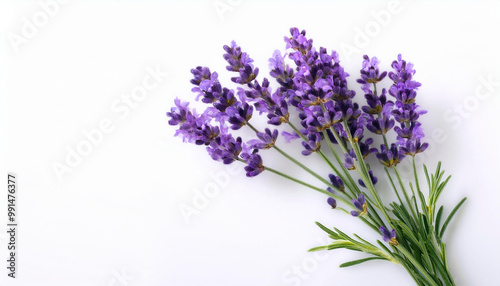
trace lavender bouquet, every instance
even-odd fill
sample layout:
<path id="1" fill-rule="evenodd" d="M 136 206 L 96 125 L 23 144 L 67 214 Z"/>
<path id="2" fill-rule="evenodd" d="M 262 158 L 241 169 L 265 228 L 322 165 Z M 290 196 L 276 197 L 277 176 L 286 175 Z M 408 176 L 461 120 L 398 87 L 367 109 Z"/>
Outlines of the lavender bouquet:
<path id="1" fill-rule="evenodd" d="M 419 117 L 427 112 L 414 102 L 421 83 L 413 80 L 415 72 L 413 64 L 405 61 L 400 54 L 392 64 L 393 72 L 379 71 L 379 59 L 364 55 L 359 77 L 356 81 L 364 93 L 363 107 L 353 101 L 356 92 L 348 87 L 348 75 L 340 64 L 339 56 L 334 50 L 330 53 L 321 46 L 318 51 L 304 31 L 292 27 L 290 37 L 285 37 L 286 53 L 276 51 L 270 61 L 270 75 L 280 86 L 273 91 L 267 78 L 257 79 L 260 70 L 252 65 L 253 60 L 234 43 L 224 47 L 228 70 L 236 74 L 230 79 L 239 86 L 236 91 L 222 86 L 218 79 L 218 74 L 207 67 L 197 67 L 191 70 L 194 77 L 190 82 L 195 86 L 192 90 L 207 107 L 201 114 L 189 108 L 189 103 L 175 98 L 175 105 L 168 114 L 170 124 L 178 127 L 175 135 L 182 137 L 184 141 L 205 147 L 212 159 L 228 164 L 235 162 L 245 164 L 246 175 L 251 178 L 267 171 L 324 194 L 328 205 L 333 209 L 359 219 L 369 228 L 380 234 L 383 241 L 370 242 L 355 234 L 349 235 L 336 228 L 330 228 L 315 222 L 333 240 L 331 244 L 315 247 L 309 251 L 333 250 L 343 248 L 367 253 L 366 258 L 343 263 L 339 267 L 346 267 L 377 259 L 386 260 L 404 267 L 417 285 L 455 285 L 447 261 L 446 246 L 442 239 L 449 223 L 466 198 L 462 199 L 447 217 L 443 217 L 443 206 L 438 206 L 437 201 L 451 176 L 445 177 L 440 162 L 433 174 L 423 165 L 426 183 L 419 181 L 415 156 L 425 151 L 429 144 L 424 142 L 424 135 Z M 300 155 L 322 157 L 329 176 L 320 175 L 280 148 L 277 143 L 280 136 L 287 142 L 299 139 L 303 147 Z M 260 154 L 272 149 L 319 181 L 315 185 L 297 178 L 264 162 Z M 384 173 L 398 200 L 388 203 L 383 202 L 376 187 L 378 179 L 366 159 L 373 153 L 381 165 L 376 167 Z M 412 160 L 413 182 L 404 182 L 397 166 L 403 160 Z M 245 140 L 237 134 L 241 128 L 250 128 L 256 136 Z M 263 122 L 254 123 L 257 111 L 260 117 L 266 116 L 268 126 L 262 129 Z M 388 89 L 379 87 L 387 77 L 391 80 Z M 292 61 L 296 67 L 289 67 Z M 367 133 L 374 136 L 368 139 Z"/>

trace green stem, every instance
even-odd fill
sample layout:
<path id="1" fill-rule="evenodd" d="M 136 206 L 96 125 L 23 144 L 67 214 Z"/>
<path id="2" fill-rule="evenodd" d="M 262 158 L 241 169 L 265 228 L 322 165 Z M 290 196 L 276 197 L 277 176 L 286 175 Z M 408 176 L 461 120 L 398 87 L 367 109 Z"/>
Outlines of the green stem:
<path id="1" fill-rule="evenodd" d="M 400 245 L 398 245 L 397 248 L 404 256 L 410 260 L 415 267 L 419 270 L 420 274 L 422 274 L 429 283 L 430 285 L 435 286 L 439 286 L 432 278 L 425 269 L 413 256 L 407 249 Z"/>
<path id="2" fill-rule="evenodd" d="M 361 193 L 361 191 L 356 183 L 347 169 L 343 167 L 342 162 L 342 161 L 337 153 L 333 147 L 333 143 L 328 139 L 327 141 L 330 148 L 330 150 L 335 158 L 335 160 L 342 170 L 345 176 L 341 176 L 341 174 L 337 174 L 342 180 L 347 185 L 348 185 L 351 192 L 357 196 L 357 194 Z M 347 178 L 347 180 L 344 179 Z"/>
<path id="3" fill-rule="evenodd" d="M 340 172 L 336 171 L 337 175 L 341 178 L 344 183 L 353 196 L 356 197 L 361 192 L 350 174 L 345 167 L 344 169 L 340 158 L 334 148 L 333 144 L 329 138 L 326 131 L 323 131 L 323 134 L 326 139 L 328 145 L 331 152 L 334 156 L 337 162 L 343 171 L 344 175 L 343 176 Z"/>
<path id="4" fill-rule="evenodd" d="M 389 146 L 385 133 L 380 134 L 382 135 L 385 147 L 388 149 L 386 150 L 389 150 Z M 378 114 L 378 118 L 381 118 L 382 117 L 380 113 Z"/>
<path id="5" fill-rule="evenodd" d="M 376 190 L 375 189 L 370 177 L 368 169 L 363 159 L 358 143 L 354 141 L 353 137 L 349 131 L 347 131 L 348 138 L 355 153 L 358 160 L 354 160 L 356 168 L 357 168 L 359 173 L 367 188 L 371 194 L 374 198 L 377 204 L 383 215 L 391 227 L 391 228 L 395 228 L 392 225 L 392 221 L 387 212 Z M 347 122 L 344 121 L 344 126 L 345 130 L 349 130 L 348 125 L 347 127 Z"/>
<path id="6" fill-rule="evenodd" d="M 294 124 L 292 124 L 289 120 L 288 124 L 294 131 L 296 133 L 305 141 L 307 142 L 308 141 L 307 139 L 298 128 L 296 128 Z"/>
<path id="7" fill-rule="evenodd" d="M 327 180 L 303 164 L 275 145 L 274 144 L 272 148 L 279 152 L 282 155 L 307 172 L 313 176 L 333 189 L 340 191 L 339 189 L 334 186 Z M 246 124 L 256 133 L 260 132 L 254 127 L 254 126 L 249 123 Z"/>
<path id="8" fill-rule="evenodd" d="M 343 142 L 340 137 L 335 130 L 331 126 L 331 131 L 335 139 L 339 144 L 338 144 L 341 148 L 345 154 L 349 153 L 348 152 L 346 148 L 341 142 Z M 373 221 L 378 223 L 381 226 L 385 226 L 385 225 L 378 214 L 374 208 L 372 213 L 373 213 L 374 217 L 372 217 L 370 212 L 369 211 L 369 215 Z M 382 208 L 377 205 L 377 204 L 373 203 L 369 197 L 365 198 L 370 202 L 369 209 L 372 205 L 374 206 L 378 209 Z M 352 184 L 356 186 L 357 191 L 361 192 L 350 175 L 349 173 L 348 176 L 349 177 Z M 333 149 L 333 151 L 335 156 L 340 165 L 342 163 L 339 158 L 336 154 Z M 346 168 L 343 168 L 346 173 L 347 172 Z M 358 168 L 358 172 L 359 170 L 359 166 Z M 383 204 L 382 207 L 383 209 Z"/>
<path id="9" fill-rule="evenodd" d="M 315 153 L 318 153 L 322 158 L 330 167 L 338 176 L 339 173 L 335 166 L 333 164 L 324 153 L 320 150 L 319 150 Z M 289 126 L 306 142 L 308 141 L 306 137 L 290 122 L 288 122 Z"/>
<path id="10" fill-rule="evenodd" d="M 272 147 L 282 155 L 307 172 L 316 178 L 330 187 L 339 191 L 341 191 L 339 189 L 335 187 L 327 180 L 297 160 L 284 151 L 278 147 L 274 146 Z"/>
<path id="11" fill-rule="evenodd" d="M 411 202 L 401 177 L 398 170 L 396 166 L 393 166 L 393 168 L 397 177 L 399 184 L 403 192 L 403 194 L 408 205 L 412 213 L 412 215 L 415 221 L 418 221 L 418 217 L 414 208 Z"/>
<path id="12" fill-rule="evenodd" d="M 387 168 L 388 167 L 384 167 L 385 173 L 386 171 L 387 177 L 388 177 L 392 187 L 401 205 L 403 205 L 403 203 L 399 194 L 399 192 L 398 192 L 393 180 Z"/>
<path id="13" fill-rule="evenodd" d="M 336 195 L 323 189 L 310 184 L 279 171 L 267 166 L 264 166 L 265 170 L 278 175 L 282 177 L 302 185 L 317 191 L 328 196 L 340 201 L 347 205 L 353 207 L 352 203 L 339 196 Z"/>

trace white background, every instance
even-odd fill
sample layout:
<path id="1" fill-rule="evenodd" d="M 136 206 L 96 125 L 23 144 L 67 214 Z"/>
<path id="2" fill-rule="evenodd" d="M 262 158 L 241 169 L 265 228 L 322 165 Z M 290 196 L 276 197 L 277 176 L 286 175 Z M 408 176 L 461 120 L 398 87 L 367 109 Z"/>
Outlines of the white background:
<path id="1" fill-rule="evenodd" d="M 327 235 L 314 225 L 315 220 L 350 233 L 356 232 L 373 241 L 381 237 L 353 218 L 332 210 L 326 205 L 324 196 L 265 173 L 253 179 L 246 178 L 243 172 L 230 176 L 228 168 L 210 159 L 203 148 L 182 143 L 165 117 L 176 96 L 191 101 L 190 69 L 198 65 L 208 66 L 219 72 L 221 81 L 232 88 L 222 55 L 222 46 L 234 40 L 253 57 L 263 76 L 268 76 L 267 61 L 275 49 L 284 50 L 283 38 L 293 26 L 305 29 L 316 45 L 338 50 L 353 87 L 360 91 L 355 83 L 363 54 L 379 57 L 385 70 L 399 53 L 415 64 L 417 80 L 423 83 L 418 96 L 418 103 L 430 112 L 421 119 L 432 146 L 422 157 L 431 170 L 441 160 L 446 171 L 454 176 L 441 199 L 447 213 L 464 195 L 469 198 L 445 235 L 451 269 L 458 285 L 500 285 L 497 279 L 500 250 L 496 242 L 499 235 L 499 137 L 497 118 L 500 106 L 499 13 L 499 2 L 375 2 L 277 1 L 259 2 L 222 0 L 199 2 L 149 1 L 66 2 L 46 7 L 52 1 L 28 2 L 0 1 L 0 71 L 1 175 L 14 171 L 18 176 L 18 279 L 10 279 L 4 266 L 7 258 L 6 213 L 6 180 L 1 192 L 0 285 L 321 285 L 413 285 L 404 268 L 385 262 L 371 262 L 351 268 L 339 269 L 338 264 L 364 255 L 343 250 L 313 254 L 306 252 L 308 248 L 328 243 Z M 67 155 L 86 142 L 85 132 L 95 131 L 103 120 L 111 124 L 111 130 L 79 161 L 58 178 L 54 165 L 65 164 Z M 149 68 L 161 70 L 162 75 L 146 95 L 125 111 L 122 99 L 141 86 Z M 264 161 L 277 168 L 299 174 L 279 157 L 264 153 Z M 313 157 L 304 161 L 326 177 L 328 170 Z M 391 197 L 381 170 L 377 169 L 382 197 Z M 213 190 L 214 185 L 219 189 L 206 201 L 200 201 L 200 192 Z M 196 212 L 187 217 L 180 212 L 188 207 L 196 208 Z M 212 174 L 228 178 L 228 182 L 215 180 Z M 299 149 L 289 145 L 288 150 L 298 153 Z M 484 85 L 488 79 L 497 85 Z"/>

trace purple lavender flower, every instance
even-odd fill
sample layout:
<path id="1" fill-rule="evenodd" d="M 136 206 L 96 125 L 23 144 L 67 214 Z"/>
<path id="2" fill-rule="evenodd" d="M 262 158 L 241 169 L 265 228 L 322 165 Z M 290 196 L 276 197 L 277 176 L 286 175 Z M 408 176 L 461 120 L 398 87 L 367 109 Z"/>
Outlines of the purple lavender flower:
<path id="1" fill-rule="evenodd" d="M 302 92 L 298 94 L 303 94 L 302 99 L 299 106 L 300 107 L 302 108 L 314 105 L 318 105 L 323 104 L 327 102 L 332 98 L 333 94 L 331 91 L 326 91 L 322 89 L 322 87 L 316 86 L 316 83 L 314 87 L 318 89 L 313 89 L 307 90 L 307 93 Z M 317 83 L 321 81 L 321 79 L 319 79 L 315 82 Z M 323 87 L 328 85 L 326 83 Z"/>
<path id="2" fill-rule="evenodd" d="M 407 89 L 405 84 L 400 82 L 390 87 L 392 88 L 389 89 L 389 94 L 395 97 L 397 101 L 401 102 L 404 104 L 411 104 L 415 102 L 416 94 L 417 96 L 416 90 L 411 89 Z"/>
<path id="3" fill-rule="evenodd" d="M 373 185 L 374 185 L 378 182 L 378 178 L 374 176 L 372 171 L 370 169 L 369 172 L 370 179 Z M 364 182 L 362 181 L 364 180 L 359 179 L 358 182 L 362 187 L 367 188 Z"/>
<path id="4" fill-rule="evenodd" d="M 340 122 L 342 117 L 342 113 L 326 106 L 326 103 L 324 111 L 321 106 L 312 106 L 307 108 L 303 110 L 299 117 L 302 118 L 301 125 L 307 129 L 304 129 L 308 132 L 320 132 L 328 129 L 336 123 Z M 333 104 L 328 104 L 329 106 Z"/>
<path id="5" fill-rule="evenodd" d="M 366 127 L 367 127 L 367 129 L 373 133 L 378 134 L 378 135 L 385 134 L 391 130 L 394 126 L 395 122 L 394 119 L 388 118 L 390 117 L 382 116 L 384 117 L 375 118 L 371 117 L 369 122 Z"/>
<path id="6" fill-rule="evenodd" d="M 243 150 L 244 146 L 240 137 L 234 139 L 231 134 L 223 134 L 217 137 L 213 140 L 212 140 L 207 148 L 206 147 L 207 151 L 214 161 L 221 161 L 225 164 L 230 164 L 236 160 L 238 160 L 240 154 Z"/>
<path id="7" fill-rule="evenodd" d="M 286 142 L 289 143 L 293 140 L 300 138 L 300 135 L 294 132 L 290 132 L 292 133 L 286 131 L 282 131 L 281 135 L 282 135 Z"/>
<path id="8" fill-rule="evenodd" d="M 367 89 L 365 94 L 365 98 L 367 102 L 368 106 L 363 106 L 362 109 L 365 113 L 373 115 L 384 113 L 385 114 L 389 114 L 392 109 L 392 106 L 395 104 L 391 101 L 387 101 L 387 91 L 386 89 L 382 89 L 380 97 L 375 94 L 369 89 Z M 385 106 L 385 111 L 384 109 Z M 391 110 L 386 110 L 389 109 Z"/>
<path id="9" fill-rule="evenodd" d="M 246 161 L 247 165 L 244 169 L 245 169 L 247 178 L 248 177 L 254 177 L 261 173 L 265 170 L 261 156 L 256 152 L 258 150 L 254 150 L 254 152 L 250 154 L 246 153 L 242 153 L 242 158 Z"/>
<path id="10" fill-rule="evenodd" d="M 221 112 L 225 112 L 227 108 L 232 106 L 236 104 L 238 101 L 234 94 L 233 90 L 227 89 L 228 88 L 223 88 L 221 94 L 213 104 L 214 107 Z"/>
<path id="11" fill-rule="evenodd" d="M 413 156 L 426 150 L 429 145 L 428 143 L 421 143 L 419 138 L 413 138 L 411 139 L 406 141 L 405 145 L 400 147 L 400 151 L 401 150 L 407 155 Z"/>
<path id="12" fill-rule="evenodd" d="M 185 102 L 181 102 L 180 99 L 175 99 L 176 106 L 171 108 L 171 112 L 167 112 L 167 116 L 171 118 L 169 121 L 169 125 L 179 125 L 178 129 L 176 131 L 175 136 L 181 135 L 184 142 L 194 143 L 199 140 L 200 140 L 200 136 L 204 136 L 204 129 L 207 133 L 210 129 L 216 132 L 215 128 L 210 125 L 211 118 L 205 113 L 201 114 L 197 114 L 194 110 L 192 112 L 188 107 L 189 103 Z"/>
<path id="13" fill-rule="evenodd" d="M 174 101 L 175 107 L 172 107 L 170 112 L 166 112 L 167 116 L 172 118 L 168 121 L 169 125 L 177 125 L 186 121 L 186 116 L 187 118 L 188 113 L 190 113 L 189 108 L 188 109 L 189 102 L 183 102 L 178 98 L 177 97 Z"/>
<path id="14" fill-rule="evenodd" d="M 395 119 L 400 125 L 393 128 L 397 134 L 397 144 L 405 148 L 405 153 L 413 156 L 418 153 L 424 151 L 429 144 L 425 143 L 421 144 L 419 140 L 425 136 L 421 127 L 421 123 L 417 121 L 420 115 L 425 114 L 426 110 L 420 110 L 418 105 L 415 104 L 416 92 L 418 88 L 421 84 L 412 80 L 415 71 L 412 64 L 403 60 L 401 55 L 398 55 L 398 59 L 391 64 L 395 72 L 390 72 L 389 76 L 394 82 L 393 86 L 389 89 L 389 93 L 396 98 L 395 108 L 392 112 Z M 417 138 L 420 145 L 420 148 L 417 147 Z"/>
<path id="15" fill-rule="evenodd" d="M 246 98 L 249 98 L 253 100 L 258 99 L 262 99 L 266 101 L 266 105 L 271 106 L 269 105 L 274 105 L 274 103 L 271 96 L 271 88 L 269 87 L 270 83 L 267 78 L 264 78 L 261 85 L 256 81 L 253 83 L 248 85 L 252 88 L 251 89 L 244 92 Z"/>
<path id="16" fill-rule="evenodd" d="M 226 114 L 229 116 L 228 121 L 231 125 L 230 128 L 234 130 L 238 130 L 239 129 L 243 126 L 247 124 L 247 122 L 251 119 L 253 111 L 253 107 L 249 106 L 246 102 L 243 106 L 231 106 L 226 109 Z"/>
<path id="17" fill-rule="evenodd" d="M 344 154 L 345 159 L 343 165 L 343 166 L 349 170 L 354 170 L 355 168 L 355 159 L 356 157 L 353 150 L 351 149 L 349 153 Z"/>
<path id="18" fill-rule="evenodd" d="M 336 200 L 334 198 L 330 197 L 327 199 L 327 203 L 332 207 L 330 208 L 335 209 L 337 205 Z"/>
<path id="19" fill-rule="evenodd" d="M 224 45 L 223 49 L 227 52 L 223 56 L 223 58 L 228 62 L 229 66 L 226 66 L 227 70 L 230 71 L 239 71 L 239 69 L 251 64 L 254 61 L 246 54 L 248 53 L 242 53 L 241 48 L 242 47 L 237 46 L 234 40 L 231 43 L 231 47 Z"/>
<path id="20" fill-rule="evenodd" d="M 379 229 L 380 233 L 381 232 L 383 240 L 391 245 L 396 246 L 398 245 L 398 242 L 396 238 L 396 232 L 393 228 L 392 231 L 390 231 L 383 226 L 382 225 Z"/>
<path id="21" fill-rule="evenodd" d="M 268 149 L 274 146 L 275 143 L 277 139 L 279 133 L 277 129 L 276 129 L 272 131 L 268 128 L 266 128 L 264 134 L 263 132 L 259 132 L 256 134 L 259 139 L 254 139 L 246 143 L 252 148 L 255 149 Z"/>
<path id="22" fill-rule="evenodd" d="M 279 99 L 279 102 L 270 109 L 268 114 L 267 115 L 268 119 L 269 119 L 267 123 L 273 125 L 281 125 L 281 123 L 288 123 L 289 121 L 288 105 L 284 99 Z"/>
<path id="23" fill-rule="evenodd" d="M 324 104 L 323 109 L 320 107 L 315 108 L 311 108 L 304 111 L 308 116 L 306 121 L 307 130 L 315 132 L 320 132 L 328 129 L 335 124 L 341 121 L 343 116 L 342 112 L 335 109 L 334 103 L 331 101 L 329 101 Z"/>
<path id="24" fill-rule="evenodd" d="M 321 144 L 321 135 L 318 133 L 312 133 L 312 132 L 307 135 L 308 142 L 303 141 L 302 144 L 304 147 L 306 149 L 301 152 L 305 156 L 309 155 L 320 150 Z"/>
<path id="25" fill-rule="evenodd" d="M 221 132 L 220 133 L 220 128 L 217 126 L 212 126 L 208 124 L 204 124 L 195 131 L 196 135 L 196 138 L 194 143 L 197 145 L 209 145 L 214 139 L 218 137 Z"/>
<path id="26" fill-rule="evenodd" d="M 357 210 L 355 210 L 351 211 L 351 215 L 355 217 L 362 216 L 367 213 L 367 203 L 366 203 L 364 195 L 361 193 L 360 192 L 357 199 L 353 199 L 352 201 Z"/>
<path id="27" fill-rule="evenodd" d="M 236 44 L 233 40 L 230 47 L 226 45 L 223 47 L 226 52 L 223 56 L 229 65 L 225 68 L 229 71 L 239 72 L 239 77 L 234 77 L 230 79 L 234 82 L 241 84 L 245 84 L 249 83 L 255 79 L 258 74 L 259 70 L 258 68 L 254 68 L 252 64 L 253 61 L 246 53 L 242 52 L 240 47 L 236 45 Z"/>
<path id="28" fill-rule="evenodd" d="M 359 145 L 360 151 L 363 157 L 363 159 L 365 159 L 372 153 L 374 153 L 378 151 L 376 148 L 370 148 L 370 144 L 371 146 L 374 142 L 372 138 L 369 138 L 362 142 L 360 140 Z"/>
<path id="29" fill-rule="evenodd" d="M 403 104 L 402 102 L 398 102 L 397 109 L 393 110 L 392 113 L 397 121 L 401 123 L 410 122 L 414 122 L 418 120 L 420 115 L 426 114 L 428 112 L 424 110 L 417 110 L 419 106 L 414 104 Z"/>
<path id="30" fill-rule="evenodd" d="M 293 36 L 289 38 L 285 37 L 284 39 L 286 43 L 286 49 L 291 48 L 298 52 L 291 53 L 290 58 L 299 61 L 302 59 L 301 55 L 306 55 L 312 48 L 312 39 L 307 39 L 305 36 L 307 31 L 303 30 L 299 32 L 298 28 L 291 28 L 289 33 Z M 301 65 L 298 62 L 297 65 Z"/>
<path id="31" fill-rule="evenodd" d="M 293 69 L 288 66 L 284 61 L 287 54 L 282 56 L 280 51 L 276 50 L 273 55 L 273 57 L 269 59 L 269 66 L 271 70 L 270 73 L 271 77 L 275 78 L 280 85 L 286 89 L 291 89 L 293 86 L 293 81 L 294 73 Z"/>
<path id="32" fill-rule="evenodd" d="M 405 156 L 400 150 L 396 144 L 394 143 L 393 142 L 388 150 L 385 145 L 381 145 L 380 148 L 380 152 L 375 155 L 384 166 L 389 167 L 396 166 Z"/>
<path id="33" fill-rule="evenodd" d="M 379 82 L 383 80 L 387 74 L 385 71 L 380 74 L 379 68 L 378 67 L 379 61 L 376 57 L 370 58 L 366 55 L 363 56 L 364 59 L 360 73 L 361 73 L 361 78 L 356 81 L 364 86 L 362 88 L 365 92 L 369 89 L 369 85 L 375 83 Z"/>
<path id="34" fill-rule="evenodd" d="M 329 174 L 329 178 L 333 186 L 342 191 L 345 191 L 345 187 L 343 182 L 341 178 L 340 177 L 333 174 Z"/>
<path id="35" fill-rule="evenodd" d="M 364 116 L 367 121 L 367 129 L 372 132 L 379 135 L 385 134 L 392 129 L 395 123 L 394 119 L 391 118 L 391 113 L 395 104 L 391 101 L 388 101 L 386 95 L 386 89 L 382 89 L 382 92 L 380 96 L 378 96 L 368 89 L 365 95 L 368 105 L 361 108 L 365 112 Z"/>
<path id="36" fill-rule="evenodd" d="M 207 67 L 203 67 L 199 66 L 194 69 L 191 69 L 191 72 L 194 76 L 194 78 L 190 80 L 191 83 L 198 86 L 203 80 L 210 79 L 212 74 L 211 73 L 209 68 Z"/>
<path id="37" fill-rule="evenodd" d="M 197 93 L 196 101 L 202 96 L 202 102 L 207 103 L 212 103 L 216 101 L 220 96 L 222 92 L 222 87 L 218 79 L 218 74 L 215 72 L 211 73 L 207 78 L 207 74 L 211 71 L 206 67 L 198 67 L 195 69 L 191 70 L 195 78 L 190 81 L 196 86 L 192 88 L 193 92 Z"/>
<path id="38" fill-rule="evenodd" d="M 395 84 L 400 83 L 404 83 L 404 87 L 408 89 L 416 89 L 422 85 L 416 81 L 412 81 L 412 77 L 416 72 L 413 68 L 413 63 L 408 63 L 402 59 L 402 55 L 399 53 L 397 60 L 393 61 L 391 65 L 396 72 L 390 72 L 388 76 L 393 80 Z"/>
<path id="39" fill-rule="evenodd" d="M 345 145 L 346 143 L 347 134 L 344 130 L 342 125 L 339 123 L 332 125 L 334 132 L 335 132 L 340 136 L 341 144 Z M 327 135 L 330 141 L 335 144 L 339 144 L 338 143 L 334 135 L 333 134 L 331 129 L 327 129 Z"/>
<path id="40" fill-rule="evenodd" d="M 353 103 L 351 99 L 344 99 L 344 100 L 336 102 L 335 109 L 342 112 L 343 116 L 342 115 L 342 120 L 348 121 L 349 120 L 358 118 L 361 114 L 361 110 L 359 110 L 359 106 L 357 103 Z"/>

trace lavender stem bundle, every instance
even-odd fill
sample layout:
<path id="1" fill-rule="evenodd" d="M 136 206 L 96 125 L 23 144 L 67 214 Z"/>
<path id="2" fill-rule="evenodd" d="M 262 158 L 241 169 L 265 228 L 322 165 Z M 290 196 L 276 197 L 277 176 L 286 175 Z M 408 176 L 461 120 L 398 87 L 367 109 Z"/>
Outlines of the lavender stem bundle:
<path id="1" fill-rule="evenodd" d="M 189 107 L 189 103 L 175 98 L 175 106 L 167 113 L 170 125 L 177 126 L 176 136 L 182 137 L 184 141 L 205 147 L 212 159 L 228 164 L 235 163 L 244 164 L 247 177 L 255 177 L 266 171 L 326 195 L 326 203 L 333 209 L 358 218 L 370 228 L 381 235 L 382 240 L 371 243 L 356 234 L 348 235 L 336 228 L 332 229 L 315 222 L 333 240 L 331 244 L 314 248 L 309 251 L 331 250 L 340 248 L 361 251 L 367 254 L 366 258 L 343 263 L 341 267 L 351 266 L 372 260 L 386 260 L 403 266 L 418 285 L 446 286 L 455 285 L 447 261 L 446 246 L 442 239 L 449 222 L 466 199 L 461 200 L 447 218 L 443 217 L 443 206 L 437 206 L 437 200 L 451 177 L 445 177 L 440 162 L 433 174 L 424 166 L 425 182 L 419 178 L 415 157 L 426 150 L 429 144 L 423 141 L 425 136 L 418 118 L 427 112 L 414 102 L 421 83 L 412 80 L 415 73 L 412 63 L 404 61 L 400 54 L 392 64 L 392 72 L 379 71 L 379 60 L 375 57 L 364 56 L 359 77 L 356 81 L 364 93 L 363 107 L 352 101 L 357 93 L 348 87 L 348 74 L 340 64 L 339 55 L 333 50 L 330 54 L 322 46 L 317 50 L 304 31 L 292 27 L 290 37 L 285 37 L 286 54 L 276 51 L 269 61 L 271 78 L 275 79 L 279 87 L 273 90 L 268 78 L 258 79 L 259 69 L 253 65 L 253 60 L 234 42 L 224 47 L 227 70 L 236 73 L 230 80 L 240 86 L 235 90 L 221 86 L 217 72 L 211 72 L 207 66 L 192 69 L 195 98 L 206 104 L 206 109 L 201 114 Z M 274 151 L 316 179 L 314 184 L 300 180 L 264 162 L 261 154 Z M 286 141 L 301 140 L 301 156 L 319 156 L 324 162 L 329 174 L 325 177 L 306 166 L 295 156 L 288 154 L 278 144 L 283 144 L 281 137 Z M 384 173 L 397 200 L 388 204 L 383 202 L 376 187 L 378 180 L 375 171 Z M 396 166 L 403 160 L 413 160 L 413 182 L 405 182 Z M 244 139 L 235 133 L 242 128 L 251 128 L 255 138 Z M 373 170 L 366 160 L 373 154 L 381 165 Z M 262 128 L 262 122 L 254 119 L 266 116 L 267 126 Z M 388 89 L 380 87 L 388 77 L 391 85 Z M 296 65 L 290 68 L 287 58 Z M 371 133 L 374 138 L 364 137 Z"/>

